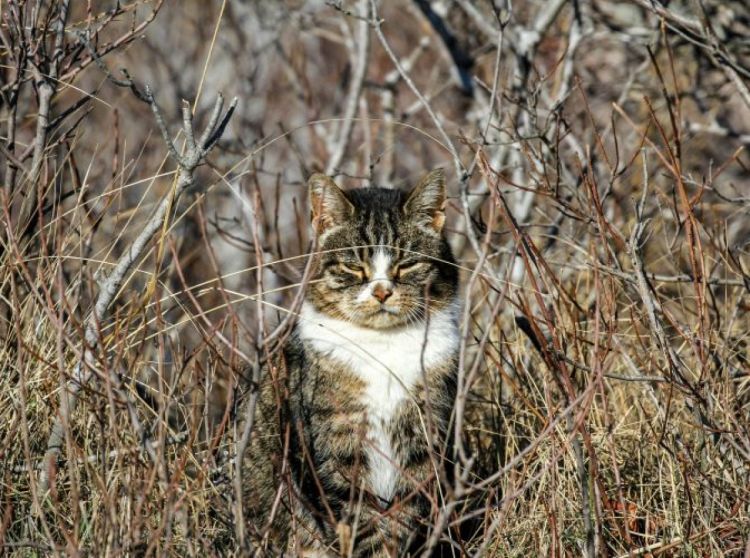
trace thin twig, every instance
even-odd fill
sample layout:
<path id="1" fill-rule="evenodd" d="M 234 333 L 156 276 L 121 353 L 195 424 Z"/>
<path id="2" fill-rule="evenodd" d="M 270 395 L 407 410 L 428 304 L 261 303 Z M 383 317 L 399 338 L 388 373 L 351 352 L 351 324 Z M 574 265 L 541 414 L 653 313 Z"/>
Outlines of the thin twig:
<path id="1" fill-rule="evenodd" d="M 122 286 L 129 277 L 129 272 L 134 263 L 139 260 L 158 232 L 162 229 L 169 213 L 175 202 L 184 191 L 194 183 L 194 171 L 207 155 L 211 147 L 202 147 L 209 141 L 203 142 L 201 146 L 194 146 L 181 156 L 175 150 L 158 106 L 148 86 L 145 91 L 149 97 L 156 120 L 169 151 L 178 167 L 178 174 L 176 182 L 169 195 L 162 199 L 154 213 L 139 234 L 126 249 L 107 278 L 100 281 L 100 291 L 85 330 L 83 356 L 73 371 L 72 378 L 61 392 L 59 415 L 52 427 L 46 446 L 45 463 L 40 480 L 41 492 L 46 492 L 49 481 L 49 468 L 54 466 L 61 451 L 67 425 L 76 405 L 81 390 L 89 383 L 98 367 L 96 351 L 100 341 L 100 328 L 104 321 L 108 310 Z M 210 125 L 204 132 L 204 137 L 210 138 L 223 127 L 217 125 L 223 104 L 223 96 L 219 94 L 215 103 Z M 235 98 L 224 116 L 222 124 L 224 127 L 235 110 L 237 101 Z"/>
<path id="2" fill-rule="evenodd" d="M 368 67 L 370 44 L 370 26 L 368 21 L 370 17 L 370 0 L 360 0 L 359 6 L 360 18 L 357 23 L 357 33 L 355 46 L 357 50 L 353 58 L 353 72 L 345 105 L 343 119 L 338 131 L 338 136 L 334 145 L 330 159 L 326 167 L 326 175 L 333 175 L 340 166 L 350 140 L 354 121 Z"/>

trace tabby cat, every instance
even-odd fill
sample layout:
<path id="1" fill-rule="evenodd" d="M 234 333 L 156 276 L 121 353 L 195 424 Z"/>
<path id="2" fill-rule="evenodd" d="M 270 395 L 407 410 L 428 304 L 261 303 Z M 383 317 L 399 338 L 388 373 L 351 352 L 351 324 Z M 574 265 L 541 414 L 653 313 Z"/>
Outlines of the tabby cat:
<path id="1" fill-rule="evenodd" d="M 426 527 L 439 504 L 438 480 L 450 456 L 449 423 L 454 396 L 459 338 L 457 320 L 458 278 L 450 248 L 443 235 L 445 196 L 444 173 L 439 169 L 427 174 L 408 195 L 396 190 L 371 187 L 344 192 L 328 177 L 317 173 L 309 179 L 310 202 L 319 255 L 298 320 L 277 361 L 265 371 L 250 447 L 244 457 L 244 505 L 251 531 L 269 555 L 304 556 L 401 556 L 416 552 L 424 542 Z"/>

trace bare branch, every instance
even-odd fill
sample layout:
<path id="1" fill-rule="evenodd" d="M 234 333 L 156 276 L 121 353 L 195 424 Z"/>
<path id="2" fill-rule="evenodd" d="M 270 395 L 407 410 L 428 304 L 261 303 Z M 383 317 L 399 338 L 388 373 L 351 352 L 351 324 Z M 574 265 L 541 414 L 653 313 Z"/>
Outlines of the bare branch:
<path id="1" fill-rule="evenodd" d="M 172 143 L 160 110 L 148 86 L 146 91 L 151 101 L 151 106 L 165 142 L 170 153 L 178 166 L 178 174 L 176 182 L 169 195 L 160 202 L 156 210 L 142 230 L 122 254 L 108 277 L 100 282 L 100 291 L 85 330 L 83 356 L 74 371 L 72 378 L 60 395 L 60 413 L 52 428 L 48 441 L 40 483 L 43 493 L 48 487 L 48 473 L 62 450 L 62 445 L 65 435 L 65 428 L 75 408 L 80 391 L 88 384 L 98 367 L 96 353 L 100 340 L 100 329 L 106 317 L 107 311 L 126 280 L 134 263 L 141 258 L 147 248 L 162 229 L 170 211 L 179 196 L 194 183 L 194 171 L 207 155 L 207 151 L 195 145 L 182 156 L 177 153 Z M 214 115 L 220 112 L 224 99 L 219 95 L 214 106 Z M 208 131 L 209 137 L 219 130 L 214 130 L 218 116 L 212 118 Z M 236 105 L 236 98 L 227 113 L 230 117 Z"/>
<path id="2" fill-rule="evenodd" d="M 463 175 L 465 170 L 455 147 L 450 137 L 445 130 L 442 121 L 433 110 L 430 104 L 415 84 L 401 64 L 398 58 L 391 48 L 381 29 L 381 22 L 377 15 L 377 8 L 374 0 L 370 0 L 374 19 L 375 31 L 381 44 L 399 73 L 404 81 L 420 101 L 440 133 L 444 143 L 443 147 L 451 154 L 456 173 L 460 179 Z"/>
<path id="3" fill-rule="evenodd" d="M 371 0 L 360 0 L 359 7 L 359 19 L 357 23 L 356 48 L 356 55 L 354 55 L 353 74 L 350 81 L 350 86 L 345 105 L 343 119 L 338 130 L 338 136 L 333 147 L 332 154 L 326 167 L 326 174 L 333 175 L 340 166 L 351 136 L 354 118 L 359 105 L 359 101 L 367 71 L 369 59 L 370 41 L 370 31 L 369 26 L 370 10 L 369 5 Z"/>

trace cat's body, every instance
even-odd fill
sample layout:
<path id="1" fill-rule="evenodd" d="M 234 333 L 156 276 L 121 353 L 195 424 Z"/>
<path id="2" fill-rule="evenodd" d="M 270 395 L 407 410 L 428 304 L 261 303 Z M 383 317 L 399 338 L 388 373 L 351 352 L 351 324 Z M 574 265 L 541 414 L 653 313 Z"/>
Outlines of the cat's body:
<path id="1" fill-rule="evenodd" d="M 268 370 L 260 400 L 252 445 L 245 458 L 245 507 L 256 532 L 270 526 L 265 544 L 283 547 L 288 554 L 375 556 L 397 556 L 416 548 L 439 501 L 438 474 L 446 471 L 449 423 L 455 391 L 456 362 L 459 337 L 457 321 L 457 275 L 447 243 L 441 234 L 444 191 L 442 172 L 430 173 L 407 199 L 399 191 L 371 188 L 344 194 L 328 178 L 317 175 L 311 179 L 311 195 L 321 257 L 293 333 L 283 347 L 282 358 Z"/>

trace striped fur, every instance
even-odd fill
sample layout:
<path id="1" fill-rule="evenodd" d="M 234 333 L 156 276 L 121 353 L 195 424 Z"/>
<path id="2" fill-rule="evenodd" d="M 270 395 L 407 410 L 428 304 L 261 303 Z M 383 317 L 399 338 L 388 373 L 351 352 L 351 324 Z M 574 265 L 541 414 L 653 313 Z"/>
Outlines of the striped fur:
<path id="1" fill-rule="evenodd" d="M 424 534 L 423 526 L 438 505 L 437 477 L 449 448 L 448 424 L 454 396 L 458 344 L 457 307 L 458 275 L 442 231 L 445 197 L 443 171 L 432 171 L 408 194 L 375 187 L 343 192 L 327 177 L 315 174 L 310 180 L 313 225 L 318 236 L 320 255 L 300 318 L 278 361 L 266 371 L 251 446 L 244 458 L 245 508 L 251 531 L 272 556 L 283 551 L 290 555 L 323 556 L 400 556 L 416 551 Z M 265 526 L 270 535 L 263 539 Z"/>

